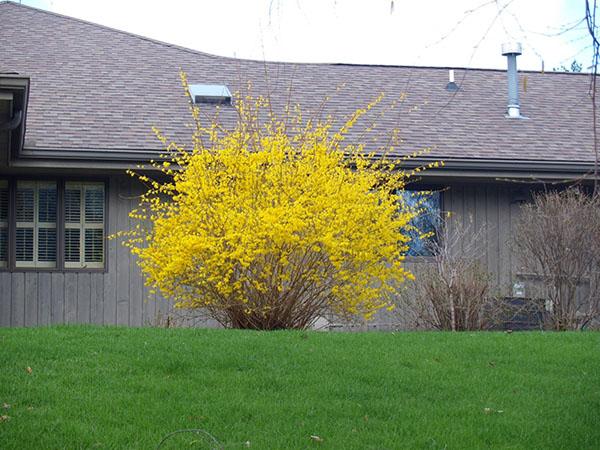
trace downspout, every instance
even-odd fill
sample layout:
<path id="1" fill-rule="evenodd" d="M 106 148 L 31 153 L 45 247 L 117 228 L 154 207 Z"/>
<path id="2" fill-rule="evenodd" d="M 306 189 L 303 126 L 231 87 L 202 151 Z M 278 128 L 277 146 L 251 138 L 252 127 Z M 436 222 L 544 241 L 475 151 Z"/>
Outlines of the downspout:
<path id="1" fill-rule="evenodd" d="M 17 128 L 20 124 L 22 119 L 22 111 L 17 111 L 14 115 L 9 121 L 2 123 L 0 123 L 0 131 L 13 130 Z"/>

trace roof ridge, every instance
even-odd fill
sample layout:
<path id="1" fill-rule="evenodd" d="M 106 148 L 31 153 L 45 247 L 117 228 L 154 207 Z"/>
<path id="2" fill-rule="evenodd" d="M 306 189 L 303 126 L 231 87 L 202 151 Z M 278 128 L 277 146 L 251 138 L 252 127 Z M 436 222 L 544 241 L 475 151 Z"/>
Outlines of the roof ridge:
<path id="1" fill-rule="evenodd" d="M 115 32 L 156 44 L 200 55 L 216 58 L 224 58 L 228 59 L 239 60 L 239 58 L 234 58 L 226 56 L 212 54 L 196 50 L 162 41 L 145 36 L 112 27 L 71 16 L 20 3 L 13 0 L 0 0 L 0 6 L 5 5 L 10 5 L 57 17 L 64 20 L 72 21 L 114 32 Z"/>
<path id="2" fill-rule="evenodd" d="M 83 19 L 78 18 L 28 5 L 18 3 L 14 0 L 0 0 L 0 8 L 4 5 L 10 5 L 57 17 L 64 20 L 72 21 L 115 32 L 155 44 L 197 55 L 217 59 L 223 59 L 240 62 L 251 62 L 267 64 L 297 65 L 308 66 L 338 66 L 361 67 L 397 68 L 416 69 L 434 69 L 447 70 L 451 69 L 458 70 L 496 72 L 506 72 L 505 69 L 482 68 L 457 66 L 428 66 L 389 64 L 373 64 L 338 62 L 293 62 L 261 60 L 246 58 L 240 58 L 214 54 L 193 49 L 152 38 Z M 581 72 L 564 72 L 528 70 L 518 70 L 522 73 L 576 75 L 589 75 L 589 73 Z"/>

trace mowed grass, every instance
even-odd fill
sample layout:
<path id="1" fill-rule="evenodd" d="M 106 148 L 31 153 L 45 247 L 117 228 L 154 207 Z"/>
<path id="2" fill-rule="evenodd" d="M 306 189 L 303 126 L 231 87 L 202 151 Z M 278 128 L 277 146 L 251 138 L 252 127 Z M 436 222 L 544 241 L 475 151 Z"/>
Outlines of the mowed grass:
<path id="1" fill-rule="evenodd" d="M 600 449 L 600 333 L 395 333 L 253 332 L 229 330 L 139 329 L 88 327 L 56 327 L 48 328 L 0 330 L 0 415 L 9 416 L 0 421 L 0 449 L 155 448 L 165 435 L 179 429 L 204 429 L 216 438 L 225 449 L 320 449 Z M 184 433 L 167 440 L 162 448 L 217 448 L 199 435 Z"/>

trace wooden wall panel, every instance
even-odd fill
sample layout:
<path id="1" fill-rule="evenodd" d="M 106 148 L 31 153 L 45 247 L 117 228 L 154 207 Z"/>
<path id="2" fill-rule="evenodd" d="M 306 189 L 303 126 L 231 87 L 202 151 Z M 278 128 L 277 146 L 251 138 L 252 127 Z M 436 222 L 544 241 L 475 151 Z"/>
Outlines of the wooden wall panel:
<path id="1" fill-rule="evenodd" d="M 107 240 L 107 269 L 106 273 L 64 272 L 0 272 L 0 326 L 29 326 L 65 323 L 93 323 L 97 324 L 141 326 L 165 324 L 167 315 L 173 311 L 172 303 L 164 299 L 160 294 L 151 294 L 135 261 L 127 249 L 121 245 L 121 238 Z M 513 187 L 509 185 L 495 184 L 462 183 L 451 185 L 443 194 L 443 208 L 452 213 L 450 223 L 473 221 L 474 229 L 485 227 L 485 232 L 480 236 L 481 259 L 506 294 L 510 293 L 513 268 L 516 262 L 511 254 L 509 242 L 514 219 L 518 214 L 518 204 L 511 202 Z M 107 196 L 107 226 L 109 236 L 134 224 L 128 216 L 129 211 L 137 204 L 140 188 L 126 175 L 109 177 Z M 411 260 L 406 266 L 418 270 L 419 263 Z"/>
<path id="2" fill-rule="evenodd" d="M 2 272 L 0 275 L 0 327 L 6 327 L 11 326 L 11 313 L 12 301 L 12 291 L 11 274 L 7 272 Z"/>
<path id="3" fill-rule="evenodd" d="M 514 236 L 515 225 L 518 220 L 520 216 L 520 203 L 515 201 L 511 201 L 509 207 L 511 220 L 510 221 L 511 226 L 510 231 L 510 236 Z M 511 251 L 511 272 L 512 278 L 511 280 L 513 284 L 517 279 L 516 274 L 521 273 L 521 264 L 517 256 L 514 251 Z"/>
<path id="4" fill-rule="evenodd" d="M 143 326 L 143 281 L 141 271 L 134 256 L 129 255 L 129 312 L 130 316 L 129 321 L 129 326 Z M 129 210 L 135 209 L 139 202 L 139 197 L 143 192 L 143 185 L 131 179 L 129 201 Z M 130 218 L 128 224 L 129 229 L 133 229 L 138 221 Z"/>
<path id="5" fill-rule="evenodd" d="M 34 326 L 38 324 L 38 311 L 39 307 L 38 294 L 38 272 L 25 272 L 25 320 L 24 326 Z"/>
<path id="6" fill-rule="evenodd" d="M 484 267 L 488 268 L 488 253 L 487 238 L 488 234 L 487 211 L 487 194 L 486 185 L 478 186 L 474 188 L 475 202 L 474 221 L 473 223 L 475 236 L 477 237 L 476 246 L 479 263 Z"/>
<path id="7" fill-rule="evenodd" d="M 25 326 L 25 274 L 21 272 L 22 273 L 13 273 L 11 278 L 12 296 L 11 321 L 11 326 Z"/>
<path id="8" fill-rule="evenodd" d="M 116 292 L 117 298 L 116 321 L 117 325 L 129 325 L 130 297 L 129 287 L 130 271 L 130 254 L 127 248 L 126 249 L 118 238 L 115 264 L 116 272 Z M 117 230 L 127 230 L 129 226 L 129 219 L 128 214 L 130 206 L 131 181 L 129 177 L 120 179 L 118 184 L 119 188 L 117 202 Z"/>
<path id="9" fill-rule="evenodd" d="M 509 190 L 506 186 L 502 186 L 499 190 L 498 208 L 499 222 L 498 226 L 499 246 L 498 262 L 499 278 L 499 288 L 502 293 L 508 294 L 511 281 L 511 271 L 510 236 L 511 225 L 510 204 L 510 195 Z"/>
<path id="10" fill-rule="evenodd" d="M 65 319 L 65 323 L 71 324 L 73 323 L 77 323 L 78 314 L 77 313 L 77 308 L 78 304 L 77 299 L 77 273 L 69 272 L 65 272 L 64 289 Z"/>
<path id="11" fill-rule="evenodd" d="M 64 293 L 64 273 L 52 273 L 51 278 L 51 324 L 61 324 L 65 322 L 65 307 L 64 302 L 65 298 Z"/>
<path id="12" fill-rule="evenodd" d="M 499 274 L 499 247 L 500 243 L 499 238 L 499 212 L 498 208 L 499 192 L 498 186 L 492 185 L 487 187 L 486 208 L 486 231 L 487 251 L 488 255 L 487 262 L 488 262 L 487 267 L 488 271 L 493 274 L 493 279 L 497 285 L 500 281 Z"/>
<path id="13" fill-rule="evenodd" d="M 119 243 L 117 238 L 113 238 L 106 241 L 107 249 L 107 265 L 108 271 L 103 274 L 103 297 L 104 302 L 103 315 L 103 324 L 108 325 L 115 325 L 117 321 L 117 250 Z M 108 224 L 108 235 L 110 236 L 118 231 L 117 224 L 118 209 L 119 203 L 118 198 L 119 178 L 114 176 L 109 179 L 108 200 L 108 212 L 107 216 Z"/>
<path id="14" fill-rule="evenodd" d="M 100 273 L 92 273 L 90 276 L 90 323 L 101 325 L 103 324 L 104 316 L 104 274 Z"/>
<path id="15" fill-rule="evenodd" d="M 91 273 L 77 273 L 77 323 L 90 323 L 91 315 Z"/>
<path id="16" fill-rule="evenodd" d="M 49 325 L 53 322 L 51 321 L 52 311 L 52 274 L 42 272 L 38 274 L 38 293 L 39 310 L 38 319 L 39 317 L 38 325 Z"/>

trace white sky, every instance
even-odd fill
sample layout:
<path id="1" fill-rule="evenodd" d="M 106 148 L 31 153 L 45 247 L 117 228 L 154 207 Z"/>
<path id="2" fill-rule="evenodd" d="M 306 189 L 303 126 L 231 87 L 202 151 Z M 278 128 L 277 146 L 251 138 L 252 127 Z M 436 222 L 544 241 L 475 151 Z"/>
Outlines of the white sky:
<path id="1" fill-rule="evenodd" d="M 522 41 L 524 51 L 518 62 L 520 69 L 540 70 L 544 59 L 546 71 L 563 64 L 568 67 L 575 57 L 586 69 L 591 63 L 591 52 L 584 50 L 591 43 L 582 23 L 575 31 L 557 35 L 565 27 L 584 17 L 585 0 L 395 0 L 391 9 L 392 0 L 98 0 L 21 0 L 26 4 L 202 51 L 220 55 L 244 58 L 304 62 L 339 62 L 377 64 L 504 68 L 506 63 L 500 52 L 501 43 L 510 40 Z"/>

